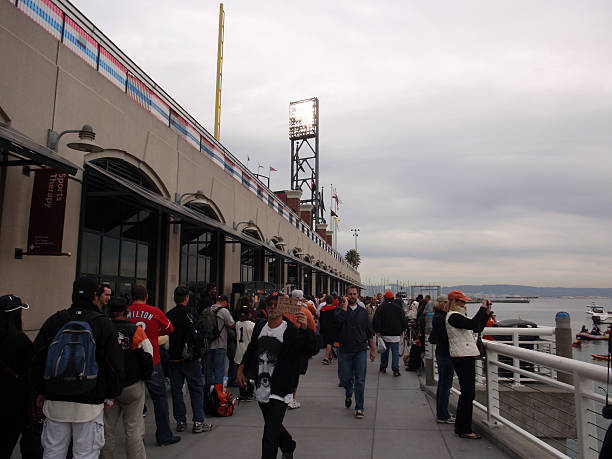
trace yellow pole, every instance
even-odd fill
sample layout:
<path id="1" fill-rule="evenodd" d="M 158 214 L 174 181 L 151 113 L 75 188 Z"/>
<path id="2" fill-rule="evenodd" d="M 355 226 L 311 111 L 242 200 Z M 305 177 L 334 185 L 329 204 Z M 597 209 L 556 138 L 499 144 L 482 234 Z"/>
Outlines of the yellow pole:
<path id="1" fill-rule="evenodd" d="M 222 76 L 223 54 L 224 28 L 224 14 L 223 3 L 220 3 L 219 18 L 219 28 L 218 49 L 217 70 L 216 89 L 215 112 L 215 116 L 214 137 L 218 140 L 220 140 L 220 126 L 221 104 Z"/>

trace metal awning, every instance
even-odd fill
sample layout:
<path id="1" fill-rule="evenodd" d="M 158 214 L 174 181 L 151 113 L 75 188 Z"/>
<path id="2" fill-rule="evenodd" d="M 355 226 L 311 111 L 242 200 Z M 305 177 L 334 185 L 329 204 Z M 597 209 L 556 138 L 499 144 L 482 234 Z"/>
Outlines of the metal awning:
<path id="1" fill-rule="evenodd" d="M 222 223 L 187 207 L 174 202 L 164 197 L 103 169 L 90 162 L 85 162 L 85 170 L 87 174 L 94 174 L 109 181 L 111 187 L 127 193 L 132 193 L 146 201 L 149 206 L 173 216 L 175 223 L 186 221 L 199 225 L 203 225 L 209 228 L 226 230 Z"/>
<path id="2" fill-rule="evenodd" d="M 19 157 L 21 159 L 7 160 L 0 161 L 0 166 L 27 166 L 34 165 L 44 167 L 48 167 L 74 176 L 80 168 L 73 163 L 65 159 L 47 147 L 39 144 L 15 129 L 0 124 L 0 149 L 6 150 L 10 155 Z"/>
<path id="3" fill-rule="evenodd" d="M 85 162 L 85 170 L 87 174 L 95 174 L 99 177 L 108 180 L 112 188 L 128 193 L 132 193 L 146 201 L 148 205 L 174 217 L 173 223 L 181 223 L 186 221 L 197 225 L 201 225 L 213 229 L 219 229 L 228 237 L 234 241 L 241 242 L 264 249 L 269 253 L 284 258 L 287 262 L 292 262 L 333 277 L 338 277 L 323 269 L 294 256 L 240 231 L 234 229 L 220 222 L 187 207 L 169 200 L 164 197 L 103 169 L 90 162 Z"/>

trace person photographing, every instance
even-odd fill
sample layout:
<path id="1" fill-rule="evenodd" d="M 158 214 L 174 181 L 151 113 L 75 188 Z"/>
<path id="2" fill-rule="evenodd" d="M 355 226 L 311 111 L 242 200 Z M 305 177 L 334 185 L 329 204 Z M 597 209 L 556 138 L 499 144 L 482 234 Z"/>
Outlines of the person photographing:
<path id="1" fill-rule="evenodd" d="M 490 300 L 484 300 L 477 313 L 471 319 L 467 317 L 466 303 L 471 300 L 461 290 L 453 290 L 448 293 L 449 311 L 446 317 L 446 329 L 448 336 L 449 350 L 455 372 L 459 380 L 461 394 L 458 401 L 455 424 L 455 433 L 462 438 L 471 439 L 481 439 L 480 435 L 472 431 L 472 422 L 473 402 L 475 395 L 475 361 L 480 355 L 474 334 L 482 332 L 491 313 L 491 304 Z"/>

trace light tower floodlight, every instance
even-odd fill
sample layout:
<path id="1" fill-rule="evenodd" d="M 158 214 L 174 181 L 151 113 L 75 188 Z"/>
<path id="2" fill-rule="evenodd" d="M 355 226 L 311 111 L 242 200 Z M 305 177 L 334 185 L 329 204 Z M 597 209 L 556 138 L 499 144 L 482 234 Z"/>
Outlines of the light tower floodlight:
<path id="1" fill-rule="evenodd" d="M 325 223 L 323 198 L 319 185 L 319 101 L 317 97 L 289 103 L 289 138 L 291 142 L 291 189 L 303 191 L 301 203 L 313 205 L 313 223 Z"/>

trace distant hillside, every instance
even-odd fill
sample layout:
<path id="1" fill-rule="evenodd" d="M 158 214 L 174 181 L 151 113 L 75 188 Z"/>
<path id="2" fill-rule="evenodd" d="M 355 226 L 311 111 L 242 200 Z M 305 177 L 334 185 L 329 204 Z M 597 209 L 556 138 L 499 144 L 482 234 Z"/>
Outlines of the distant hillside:
<path id="1" fill-rule="evenodd" d="M 447 293 L 451 290 L 458 289 L 475 296 L 504 296 L 508 295 L 529 296 L 548 297 L 577 296 L 612 297 L 612 288 L 576 288 L 554 287 L 537 287 L 520 285 L 500 284 L 492 285 L 459 285 L 441 288 L 443 293 Z M 371 295 L 380 292 L 384 292 L 384 285 L 368 285 L 364 287 L 363 295 Z M 404 290 L 410 296 L 410 287 L 408 286 L 391 283 L 390 286 L 392 291 Z"/>
<path id="2" fill-rule="evenodd" d="M 497 285 L 460 285 L 448 287 L 443 287 L 443 293 L 447 293 L 451 290 L 458 289 L 471 294 L 485 294 L 493 296 L 513 295 L 526 296 L 552 297 L 567 296 L 589 296 L 612 297 L 612 288 L 575 288 L 553 287 L 538 287 L 519 285 L 495 284 Z"/>

